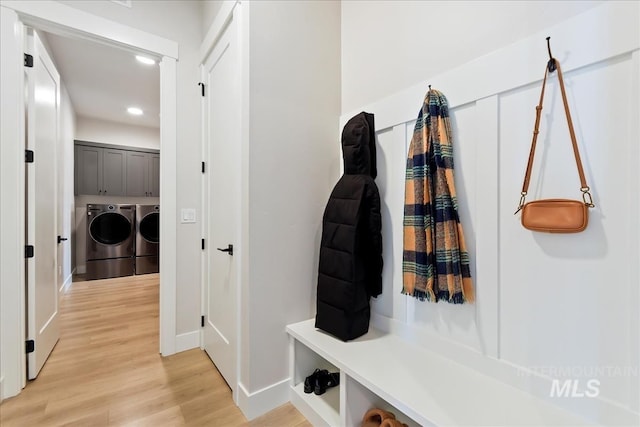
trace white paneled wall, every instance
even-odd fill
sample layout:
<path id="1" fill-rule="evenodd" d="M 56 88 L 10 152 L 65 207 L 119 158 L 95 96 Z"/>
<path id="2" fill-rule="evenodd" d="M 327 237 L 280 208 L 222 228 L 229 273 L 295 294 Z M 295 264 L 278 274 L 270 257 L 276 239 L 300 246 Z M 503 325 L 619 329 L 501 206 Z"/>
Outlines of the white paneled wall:
<path id="1" fill-rule="evenodd" d="M 383 260 L 386 260 L 383 270 L 383 291 L 381 295 L 372 301 L 374 311 L 383 316 L 404 320 L 406 316 L 406 306 L 398 295 L 402 289 L 402 268 L 397 263 L 387 261 L 393 259 L 394 254 L 402 250 L 402 218 L 392 214 L 403 210 L 404 190 L 404 182 L 397 178 L 404 175 L 404 164 L 405 158 L 404 143 L 397 144 L 405 139 L 405 131 L 400 125 L 377 133 L 377 165 L 378 175 L 376 181 L 379 188 L 381 203 L 383 245 Z"/>
<path id="2" fill-rule="evenodd" d="M 638 215 L 629 215 L 633 197 L 639 190 L 627 176 L 637 172 L 638 164 L 633 167 L 627 160 L 639 138 L 629 139 L 626 123 L 633 119 L 629 106 L 633 62 L 630 54 L 567 73 L 567 93 L 575 119 L 574 123 L 588 182 L 592 189 L 596 208 L 590 211 L 590 225 L 584 233 L 557 235 L 527 232 L 508 213 L 514 206 L 521 184 L 518 179 L 524 169 L 528 150 L 525 144 L 512 143 L 520 140 L 518 129 L 527 129 L 527 121 L 523 117 L 532 116 L 530 106 L 537 102 L 539 88 L 535 85 L 500 95 L 500 213 L 507 214 L 500 222 L 500 319 L 501 358 L 521 366 L 629 366 L 629 339 L 627 327 L 631 314 L 638 311 L 638 302 L 627 298 L 632 283 L 629 276 L 629 264 L 637 263 L 639 252 L 629 253 L 630 240 L 629 229 L 637 226 Z M 580 184 L 573 157 L 558 86 L 553 83 L 547 105 L 543 111 L 542 130 L 532 180 L 531 197 L 578 197 Z M 625 385 L 630 379 L 622 376 L 604 377 L 597 375 L 601 380 L 600 396 L 631 405 Z"/>
<path id="3" fill-rule="evenodd" d="M 373 304 L 373 323 L 378 327 L 401 334 L 408 339 L 602 424 L 639 423 L 639 288 L 640 266 L 638 199 L 640 184 L 639 123 L 640 35 L 638 29 L 639 3 L 607 3 L 555 27 L 361 109 L 376 114 L 378 151 L 378 183 L 382 199 L 384 251 L 384 292 Z M 428 84 L 448 95 L 454 139 L 455 175 L 461 218 L 472 262 L 477 301 L 472 306 L 422 302 L 402 295 L 402 228 L 406 155 L 416 116 Z M 575 234 L 534 233 L 521 227 L 519 215 L 514 216 L 520 194 L 547 54 L 544 37 L 550 34 L 563 69 L 568 98 L 587 179 L 597 208 L 590 210 L 590 222 L 586 232 Z M 529 198 L 581 198 L 580 185 L 572 151 L 556 73 L 552 74 L 547 88 Z M 578 381 L 578 390 L 584 390 L 589 379 L 599 380 L 599 396 L 566 398 L 549 396 L 553 379 Z M 351 118 L 351 113 L 342 116 L 341 124 Z"/>

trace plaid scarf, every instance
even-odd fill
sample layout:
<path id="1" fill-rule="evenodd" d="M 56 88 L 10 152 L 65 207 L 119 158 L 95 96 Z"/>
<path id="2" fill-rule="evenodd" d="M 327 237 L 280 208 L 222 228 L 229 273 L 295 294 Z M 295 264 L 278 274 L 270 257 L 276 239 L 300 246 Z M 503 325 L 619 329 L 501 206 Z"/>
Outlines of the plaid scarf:
<path id="1" fill-rule="evenodd" d="M 463 230 L 459 220 L 456 193 L 454 185 L 452 139 L 447 100 L 441 92 L 429 89 L 419 113 L 411 142 L 407 161 L 405 191 L 403 271 L 403 294 L 414 296 L 422 301 L 426 299 L 433 302 L 443 299 L 453 303 L 474 302 L 474 295 L 469 265 L 469 258 L 464 239 Z"/>

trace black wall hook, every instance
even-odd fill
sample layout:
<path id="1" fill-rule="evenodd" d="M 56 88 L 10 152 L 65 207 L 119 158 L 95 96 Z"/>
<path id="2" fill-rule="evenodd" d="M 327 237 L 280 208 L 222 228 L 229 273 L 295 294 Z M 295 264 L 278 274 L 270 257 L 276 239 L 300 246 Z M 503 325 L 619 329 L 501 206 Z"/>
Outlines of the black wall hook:
<path id="1" fill-rule="evenodd" d="M 547 38 L 546 36 L 549 58 L 550 58 L 547 65 L 548 71 L 551 73 L 555 71 L 557 67 L 556 66 L 556 62 L 555 58 L 553 58 L 550 47 L 550 36 L 548 36 Z"/>
<path id="2" fill-rule="evenodd" d="M 431 85 L 428 85 L 429 90 L 431 90 Z"/>

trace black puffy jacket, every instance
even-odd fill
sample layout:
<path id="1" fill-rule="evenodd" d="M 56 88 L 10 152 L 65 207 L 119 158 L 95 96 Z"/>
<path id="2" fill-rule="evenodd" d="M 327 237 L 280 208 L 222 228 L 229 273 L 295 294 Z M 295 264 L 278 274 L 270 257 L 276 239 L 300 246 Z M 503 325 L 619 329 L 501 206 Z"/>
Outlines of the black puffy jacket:
<path id="1" fill-rule="evenodd" d="M 382 248 L 380 198 L 374 179 L 377 175 L 374 120 L 373 114 L 362 112 L 348 121 L 343 130 L 342 139 L 344 173 L 333 189 L 324 213 L 318 276 L 316 327 L 325 331 L 345 341 L 359 337 L 368 331 L 370 312 L 369 298 L 377 296 L 382 292 Z"/>

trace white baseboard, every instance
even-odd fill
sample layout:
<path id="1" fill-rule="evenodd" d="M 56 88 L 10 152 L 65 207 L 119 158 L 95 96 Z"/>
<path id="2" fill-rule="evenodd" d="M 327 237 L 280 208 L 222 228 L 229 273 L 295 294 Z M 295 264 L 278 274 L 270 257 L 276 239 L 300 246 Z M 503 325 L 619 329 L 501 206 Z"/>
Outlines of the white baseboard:
<path id="1" fill-rule="evenodd" d="M 1 403 L 4 399 L 4 376 L 0 377 L 0 401 Z"/>
<path id="2" fill-rule="evenodd" d="M 288 378 L 252 393 L 248 392 L 241 382 L 239 384 L 238 405 L 245 416 L 248 420 L 252 420 L 290 401 L 290 380 Z"/>
<path id="3" fill-rule="evenodd" d="M 75 273 L 75 269 L 74 269 L 65 280 L 59 290 L 60 293 L 66 293 L 71 285 L 72 284 L 73 276 Z"/>
<path id="4" fill-rule="evenodd" d="M 175 340 L 176 346 L 176 353 L 184 351 L 191 349 L 200 347 L 200 331 L 196 330 L 197 331 L 193 331 L 177 335 Z"/>
<path id="5" fill-rule="evenodd" d="M 79 274 L 85 274 L 86 272 L 86 265 L 78 265 L 76 269 L 76 273 Z"/>

